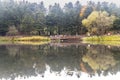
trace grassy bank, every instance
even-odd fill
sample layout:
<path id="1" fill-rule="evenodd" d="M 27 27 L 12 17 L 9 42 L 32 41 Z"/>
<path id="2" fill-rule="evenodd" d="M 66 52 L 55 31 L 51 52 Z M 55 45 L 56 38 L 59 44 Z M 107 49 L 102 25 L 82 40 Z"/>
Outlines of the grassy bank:
<path id="1" fill-rule="evenodd" d="M 81 40 L 86 41 L 120 41 L 120 35 L 113 35 L 107 36 L 109 35 L 106 35 L 102 36 L 95 36 L 85 37 Z"/>
<path id="2" fill-rule="evenodd" d="M 32 36 L 28 37 L 19 37 L 14 39 L 14 41 L 50 41 L 50 38 L 49 37 L 39 36 Z"/>
<path id="3" fill-rule="evenodd" d="M 50 42 L 48 41 L 41 41 L 37 42 L 33 41 L 17 41 L 13 42 L 9 41 L 0 41 L 0 45 L 41 45 L 48 44 Z"/>
<path id="4" fill-rule="evenodd" d="M 14 41 L 12 42 L 17 41 L 50 41 L 50 38 L 49 37 L 39 36 L 28 36 L 30 37 L 26 36 L 28 37 L 18 36 L 13 36 L 15 37 L 11 36 L 13 37 L 7 36 L 8 37 L 4 36 L 6 37 L 0 37 L 0 41 Z"/>
<path id="5" fill-rule="evenodd" d="M 84 37 L 83 39 L 83 43 L 95 44 L 104 45 L 118 46 L 120 46 L 120 35 L 113 35 L 107 36 L 109 35 L 105 35 L 103 36 L 98 36 Z"/>
<path id="6" fill-rule="evenodd" d="M 21 45 L 19 44 L 24 45 L 39 45 L 48 44 L 50 42 L 48 41 L 43 41 L 39 42 L 27 41 L 17 41 L 19 42 L 15 42 L 14 44 L 18 44 Z"/>

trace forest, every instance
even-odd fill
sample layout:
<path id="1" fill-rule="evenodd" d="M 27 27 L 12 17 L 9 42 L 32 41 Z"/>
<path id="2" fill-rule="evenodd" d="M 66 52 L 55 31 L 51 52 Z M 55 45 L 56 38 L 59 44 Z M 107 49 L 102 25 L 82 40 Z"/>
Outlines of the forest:
<path id="1" fill-rule="evenodd" d="M 113 3 L 103 2 L 97 2 L 97 3 L 90 1 L 87 2 L 87 5 L 83 5 L 80 1 L 76 1 L 76 3 L 68 2 L 70 3 L 65 3 L 64 7 L 62 9 L 60 5 L 61 4 L 56 3 L 53 5 L 49 5 L 49 9 L 44 6 L 44 1 L 43 1 L 39 3 L 32 3 L 28 1 L 22 0 L 19 2 L 17 2 L 13 0 L 6 1 L 2 1 L 0 0 L 0 35 L 3 36 L 8 36 L 27 35 L 27 36 L 34 35 L 40 35 L 44 36 L 57 35 L 83 35 L 87 34 L 96 35 L 103 35 L 109 33 L 115 34 L 119 34 L 120 32 L 120 7 Z"/>

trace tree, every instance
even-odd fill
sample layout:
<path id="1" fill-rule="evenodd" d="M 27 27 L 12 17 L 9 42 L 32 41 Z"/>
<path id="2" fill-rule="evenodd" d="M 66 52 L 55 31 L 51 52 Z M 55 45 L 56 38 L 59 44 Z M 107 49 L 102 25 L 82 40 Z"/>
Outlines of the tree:
<path id="1" fill-rule="evenodd" d="M 75 26 L 74 24 L 74 30 L 73 28 L 74 32 L 72 33 L 77 34 L 81 34 L 85 31 L 83 29 L 82 22 L 81 24 L 82 19 L 79 15 L 82 8 L 82 6 L 78 0 L 74 5 L 74 9 L 73 12 L 74 10 L 74 15 L 73 20 L 74 18 L 74 22 Z"/>
<path id="2" fill-rule="evenodd" d="M 85 6 L 80 3 L 80 1 L 76 1 L 76 2 L 74 5 L 72 2 L 66 3 L 62 9 L 58 3 L 54 3 L 56 4 L 50 6 L 49 9 L 46 9 L 43 2 L 37 3 L 29 3 L 31 2 L 24 0 L 19 1 L 21 2 L 17 2 L 13 0 L 0 0 L 0 35 L 6 35 L 7 31 L 8 33 L 9 26 L 14 26 L 18 31 L 21 35 L 54 35 L 59 34 L 57 35 L 64 34 L 68 34 L 73 35 L 78 34 L 82 34 L 86 33 L 86 29 L 92 34 L 103 34 L 112 27 L 113 16 L 109 16 L 112 15 L 116 15 L 114 16 L 119 17 L 120 15 L 120 6 L 119 8 L 116 4 L 105 2 L 98 2 L 96 5 L 96 3 L 92 1 L 88 1 L 87 5 L 85 5 Z M 95 19 L 96 20 L 91 21 L 91 24 L 88 26 L 93 26 L 88 28 L 86 25 L 86 28 L 82 26 L 82 20 L 88 17 L 92 12 L 93 11 L 97 10 L 97 15 Z M 117 21 L 115 22 L 114 23 L 114 28 L 116 28 L 118 23 Z M 111 24 L 111 25 L 103 25 L 104 23 L 107 24 L 107 23 Z M 103 16 L 103 12 L 105 11 L 105 13 Z M 89 23 L 87 21 L 87 26 Z M 99 14 L 99 18 L 98 16 Z M 105 18 L 105 22 L 104 20 Z"/>
<path id="3" fill-rule="evenodd" d="M 61 32 L 62 28 L 63 20 L 63 15 L 64 15 L 62 10 L 59 4 L 55 3 L 54 6 L 49 6 L 49 12 L 47 16 L 46 17 L 46 24 L 49 28 L 49 31 L 51 35 L 57 34 L 61 34 L 62 30 Z"/>
<path id="4" fill-rule="evenodd" d="M 115 16 L 111 15 L 109 17 L 109 14 L 105 11 L 93 11 L 88 17 L 88 18 L 83 20 L 82 23 L 87 29 L 90 34 L 95 34 L 99 35 L 104 34 L 112 27 L 113 27 L 113 21 L 115 20 Z"/>
<path id="5" fill-rule="evenodd" d="M 34 26 L 34 31 L 31 32 L 35 32 L 39 34 L 40 35 L 47 35 L 47 33 L 44 29 L 48 28 L 46 26 L 46 7 L 45 9 L 44 4 L 45 3 L 41 2 L 36 6 L 38 8 L 33 12 L 34 16 L 34 20 L 35 22 L 33 26 Z"/>
<path id="6" fill-rule="evenodd" d="M 14 36 L 18 34 L 18 31 L 15 26 L 11 26 L 10 25 L 9 30 L 7 33 L 8 36 Z"/>
<path id="7" fill-rule="evenodd" d="M 80 6 L 79 2 L 78 1 L 75 5 L 75 8 L 74 6 L 70 1 L 67 5 L 67 2 L 64 7 L 64 11 L 63 9 L 64 13 L 64 17 L 63 24 L 64 28 L 63 29 L 65 32 L 65 34 L 71 34 L 72 35 L 77 33 L 78 25 L 79 18 Z M 77 9 L 79 8 L 79 9 L 77 12 L 76 9 Z"/>
<path id="8" fill-rule="evenodd" d="M 115 20 L 113 24 L 113 28 L 110 28 L 116 32 L 114 33 L 120 33 L 120 18 L 119 18 Z"/>
<path id="9" fill-rule="evenodd" d="M 35 28 L 33 26 L 35 21 L 34 20 L 33 15 L 29 16 L 29 14 L 28 14 L 24 16 L 21 23 L 20 28 L 20 30 L 23 34 L 30 35 L 30 32 Z"/>

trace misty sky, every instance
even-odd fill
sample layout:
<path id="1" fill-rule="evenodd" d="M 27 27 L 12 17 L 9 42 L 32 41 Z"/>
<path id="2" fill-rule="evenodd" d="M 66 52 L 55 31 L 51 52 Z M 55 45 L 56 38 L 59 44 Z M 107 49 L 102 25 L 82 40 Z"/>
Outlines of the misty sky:
<path id="1" fill-rule="evenodd" d="M 72 2 L 75 3 L 76 1 L 78 1 L 78 0 L 27 0 L 31 2 L 41 2 L 41 1 L 44 1 L 45 6 L 48 7 L 51 4 L 53 5 L 54 3 L 60 3 L 60 5 L 63 7 L 65 3 L 67 3 L 67 2 Z M 117 5 L 120 5 L 120 0 L 91 0 L 91 1 L 94 1 L 97 2 L 100 1 L 101 2 L 102 1 L 103 2 L 103 1 L 107 1 L 107 2 L 113 2 L 113 3 L 116 3 Z M 85 4 L 88 0 L 79 0 L 81 3 Z M 17 1 L 20 1 L 20 0 Z M 90 0 L 89 0 L 90 1 Z"/>

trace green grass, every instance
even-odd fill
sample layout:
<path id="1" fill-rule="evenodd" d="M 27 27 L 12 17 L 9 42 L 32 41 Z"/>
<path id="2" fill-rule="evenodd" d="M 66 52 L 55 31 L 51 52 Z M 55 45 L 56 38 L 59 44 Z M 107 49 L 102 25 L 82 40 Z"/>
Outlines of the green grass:
<path id="1" fill-rule="evenodd" d="M 49 37 L 39 36 L 30 36 L 24 37 L 20 36 L 8 37 L 10 36 L 6 37 L 0 37 L 0 41 L 50 41 L 50 38 Z"/>
<path id="2" fill-rule="evenodd" d="M 98 36 L 84 37 L 83 39 L 83 43 L 95 44 L 104 45 L 118 46 L 120 46 L 120 35 L 113 35 L 107 36 L 109 35 L 105 35 L 103 36 Z"/>
<path id="3" fill-rule="evenodd" d="M 5 44 L 21 44 L 25 45 L 23 44 L 28 45 L 39 45 L 46 44 L 50 42 L 50 38 L 49 37 L 41 36 L 29 36 L 25 37 L 19 36 L 13 36 L 15 37 L 11 36 L 13 37 L 8 36 L 2 37 L 1 35 L 0 40 L 0 45 Z"/>
<path id="4" fill-rule="evenodd" d="M 41 41 L 37 42 L 31 41 L 18 41 L 13 44 L 17 44 L 28 45 L 39 45 L 48 44 L 50 42 L 48 41 Z"/>
<path id="5" fill-rule="evenodd" d="M 42 36 L 31 36 L 29 37 L 19 37 L 14 39 L 14 41 L 50 41 L 50 38 Z"/>
<path id="6" fill-rule="evenodd" d="M 12 39 L 13 38 L 7 37 L 0 37 L 0 41 L 11 41 Z"/>
<path id="7" fill-rule="evenodd" d="M 120 35 L 113 35 L 107 36 L 109 35 L 104 35 L 102 36 L 96 36 L 86 37 L 82 38 L 84 42 L 85 41 L 120 41 Z"/>

